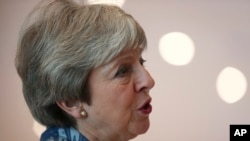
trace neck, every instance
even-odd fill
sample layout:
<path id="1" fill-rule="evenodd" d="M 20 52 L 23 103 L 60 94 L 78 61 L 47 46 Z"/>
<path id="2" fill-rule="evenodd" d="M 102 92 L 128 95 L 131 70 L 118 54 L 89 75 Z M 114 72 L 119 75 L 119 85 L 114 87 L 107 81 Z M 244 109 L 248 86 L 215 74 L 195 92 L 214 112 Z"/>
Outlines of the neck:
<path id="1" fill-rule="evenodd" d="M 91 128 L 89 128 L 86 126 L 81 127 L 83 128 L 79 127 L 77 128 L 79 132 L 87 138 L 88 138 L 89 141 L 128 141 L 128 138 L 125 138 L 119 135 L 113 134 L 106 132 L 104 132 L 108 130 L 104 130 L 101 128 L 91 130 Z M 132 136 L 131 138 L 133 138 Z"/>

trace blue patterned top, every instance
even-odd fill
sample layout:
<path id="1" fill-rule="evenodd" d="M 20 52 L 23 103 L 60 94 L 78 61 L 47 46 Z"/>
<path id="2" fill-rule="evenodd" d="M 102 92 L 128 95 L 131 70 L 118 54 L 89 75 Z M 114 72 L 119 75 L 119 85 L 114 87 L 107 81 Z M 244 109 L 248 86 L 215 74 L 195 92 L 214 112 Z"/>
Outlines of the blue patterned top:
<path id="1" fill-rule="evenodd" d="M 72 127 L 50 127 L 45 130 L 45 131 L 41 136 L 40 141 L 87 141 L 89 140 L 85 137 L 79 132 L 74 128 Z"/>

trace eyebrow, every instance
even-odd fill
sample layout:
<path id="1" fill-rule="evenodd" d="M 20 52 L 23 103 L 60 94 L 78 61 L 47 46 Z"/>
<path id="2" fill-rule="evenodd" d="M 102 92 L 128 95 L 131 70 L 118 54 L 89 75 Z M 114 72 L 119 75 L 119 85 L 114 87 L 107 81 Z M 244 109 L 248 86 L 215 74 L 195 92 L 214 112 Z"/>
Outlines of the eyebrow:
<path id="1" fill-rule="evenodd" d="M 125 62 L 125 63 L 129 62 L 128 63 L 133 61 L 134 59 L 135 61 L 135 57 L 133 57 L 137 54 L 133 53 L 130 53 L 126 52 L 128 53 L 123 53 L 114 58 L 113 60 L 105 65 L 104 64 L 105 69 L 104 67 L 104 72 L 109 75 L 111 73 L 113 73 L 113 71 L 116 71 L 116 68 L 119 67 L 120 64 Z"/>
<path id="2" fill-rule="evenodd" d="M 107 74 L 111 73 L 107 71 L 111 71 L 116 68 L 117 64 L 118 66 L 120 62 L 124 62 L 127 61 L 127 62 L 135 60 L 135 58 L 139 57 L 140 58 L 143 51 L 143 49 L 138 49 L 134 50 L 124 51 L 120 53 L 109 62 L 105 64 L 102 65 L 104 66 L 108 65 L 108 68 L 105 69 L 105 71 Z"/>

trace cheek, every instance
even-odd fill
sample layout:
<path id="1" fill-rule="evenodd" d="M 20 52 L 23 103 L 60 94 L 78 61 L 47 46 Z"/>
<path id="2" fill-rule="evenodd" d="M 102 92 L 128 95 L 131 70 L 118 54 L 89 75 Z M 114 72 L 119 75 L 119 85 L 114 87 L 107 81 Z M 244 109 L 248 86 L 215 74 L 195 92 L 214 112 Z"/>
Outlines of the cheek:
<path id="1" fill-rule="evenodd" d="M 133 89 L 132 85 L 114 85 L 110 87 L 109 93 L 109 97 L 107 97 L 107 102 L 109 109 L 107 109 L 109 113 L 112 113 L 110 118 L 111 118 L 114 120 L 118 121 L 119 124 L 128 124 L 129 121 L 134 118 L 134 111 L 136 108 L 136 96 L 133 90 Z"/>
<path id="2" fill-rule="evenodd" d="M 129 84 L 123 85 L 120 83 L 111 83 L 104 85 L 99 85 L 99 87 L 94 87 L 96 88 L 92 90 L 92 94 L 93 106 L 95 106 L 96 111 L 97 110 L 103 114 L 107 113 L 110 114 L 110 113 L 113 115 L 110 115 L 115 117 L 120 116 L 124 116 L 124 114 L 128 114 L 135 109 L 136 101 L 136 94 L 135 94 L 133 89 L 133 85 Z M 115 116 L 112 114 L 116 114 Z"/>
<path id="3" fill-rule="evenodd" d="M 115 103 L 121 107 L 125 108 L 125 109 L 127 108 L 132 110 L 135 106 L 136 100 L 136 94 L 135 94 L 133 85 L 130 81 L 130 83 L 123 84 L 119 83 L 121 84 L 115 86 L 114 91 L 114 97 L 113 95 Z"/>
<path id="4" fill-rule="evenodd" d="M 94 119 L 95 123 L 100 126 L 105 126 L 109 131 L 126 133 L 130 125 L 131 127 L 131 122 L 135 117 L 134 111 L 135 107 L 135 94 L 131 90 L 133 89 L 123 86 L 111 85 L 107 86 L 107 87 L 93 91 L 95 96 L 93 99 L 92 111 L 92 119 Z"/>

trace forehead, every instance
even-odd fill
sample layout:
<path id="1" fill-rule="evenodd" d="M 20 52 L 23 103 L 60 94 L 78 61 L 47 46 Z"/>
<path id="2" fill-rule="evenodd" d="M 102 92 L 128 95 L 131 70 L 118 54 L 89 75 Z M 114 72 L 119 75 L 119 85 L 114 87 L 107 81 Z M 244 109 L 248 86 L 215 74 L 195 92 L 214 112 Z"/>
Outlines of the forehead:
<path id="1" fill-rule="evenodd" d="M 135 49 L 131 49 L 125 50 L 119 53 L 116 57 L 111 60 L 111 61 L 114 60 L 121 58 L 119 59 L 123 58 L 132 57 L 137 57 L 141 56 L 142 52 L 143 52 L 144 48 L 139 48 L 139 47 Z"/>
<path id="2" fill-rule="evenodd" d="M 138 49 L 133 49 L 125 50 L 121 52 L 115 57 L 108 62 L 103 64 L 96 68 L 109 68 L 113 66 L 117 65 L 117 62 L 119 65 L 119 62 L 128 60 L 133 60 L 139 58 L 140 58 L 141 55 L 144 49 L 145 48 L 136 48 Z"/>

